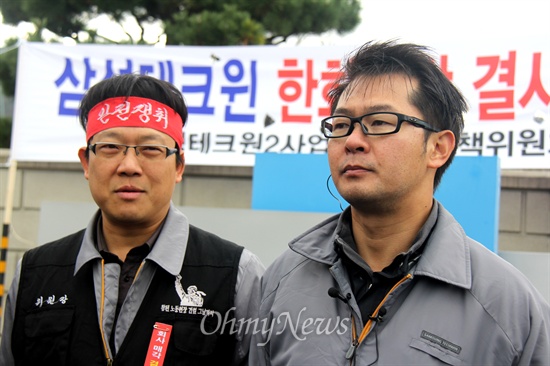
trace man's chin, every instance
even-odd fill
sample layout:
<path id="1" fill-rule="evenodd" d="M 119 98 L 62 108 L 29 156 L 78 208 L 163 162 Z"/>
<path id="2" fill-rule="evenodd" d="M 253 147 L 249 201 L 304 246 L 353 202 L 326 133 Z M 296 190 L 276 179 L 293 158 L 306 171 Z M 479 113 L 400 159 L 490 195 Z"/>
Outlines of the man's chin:
<path id="1" fill-rule="evenodd" d="M 382 213 L 386 212 L 391 209 L 392 205 L 388 199 L 382 196 L 373 194 L 365 194 L 367 193 L 359 194 L 358 193 L 351 195 L 342 195 L 343 198 L 354 208 L 361 211 L 372 213 Z"/>

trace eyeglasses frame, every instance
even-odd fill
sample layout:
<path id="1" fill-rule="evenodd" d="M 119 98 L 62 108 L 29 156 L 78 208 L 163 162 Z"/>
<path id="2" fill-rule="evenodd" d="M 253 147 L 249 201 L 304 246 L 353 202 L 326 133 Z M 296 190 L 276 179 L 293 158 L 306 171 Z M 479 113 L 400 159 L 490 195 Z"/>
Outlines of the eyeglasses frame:
<path id="1" fill-rule="evenodd" d="M 359 123 L 362 131 L 365 135 L 378 136 L 394 134 L 399 132 L 403 122 L 406 122 L 418 128 L 422 128 L 431 132 L 440 132 L 442 131 L 433 127 L 427 122 L 417 118 L 403 114 L 394 112 L 372 112 L 356 117 L 352 117 L 344 115 L 334 115 L 324 118 L 321 122 L 321 131 L 326 138 L 340 138 L 349 136 L 353 132 L 355 123 Z M 391 132 L 379 133 L 370 133 L 365 125 L 361 121 L 364 117 L 377 114 L 390 114 L 398 117 L 398 121 L 395 130 Z M 350 119 L 351 122 L 348 130 L 345 135 L 337 136 L 327 136 L 325 132 L 325 124 L 327 120 L 337 117 L 344 117 Z"/>
<path id="2" fill-rule="evenodd" d="M 137 149 L 139 147 L 161 147 L 166 149 L 166 154 L 165 159 L 174 154 L 178 152 L 178 148 L 170 148 L 167 146 L 159 144 L 152 144 L 132 145 L 128 145 L 120 143 L 108 142 L 99 142 L 88 145 L 87 149 L 91 151 L 96 155 L 96 149 L 97 145 L 113 145 L 127 148 L 123 152 L 124 157 L 130 148 L 134 149 L 136 156 L 141 155 Z"/>

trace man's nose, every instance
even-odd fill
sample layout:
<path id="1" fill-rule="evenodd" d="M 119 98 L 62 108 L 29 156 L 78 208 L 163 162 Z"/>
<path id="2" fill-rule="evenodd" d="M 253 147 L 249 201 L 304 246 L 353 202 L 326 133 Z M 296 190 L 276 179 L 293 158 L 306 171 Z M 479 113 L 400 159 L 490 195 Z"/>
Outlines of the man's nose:
<path id="1" fill-rule="evenodd" d="M 347 136 L 342 138 L 346 138 L 345 144 L 346 148 L 351 151 L 364 151 L 370 148 L 368 140 L 369 136 L 364 133 L 362 129 L 363 127 L 361 123 L 355 120 L 349 128 L 353 127 L 351 133 Z"/>
<path id="2" fill-rule="evenodd" d="M 120 162 L 117 171 L 120 174 L 126 174 L 130 175 L 141 174 L 142 170 L 139 156 L 139 153 L 135 147 L 127 147 L 126 151 L 123 154 L 122 160 Z"/>

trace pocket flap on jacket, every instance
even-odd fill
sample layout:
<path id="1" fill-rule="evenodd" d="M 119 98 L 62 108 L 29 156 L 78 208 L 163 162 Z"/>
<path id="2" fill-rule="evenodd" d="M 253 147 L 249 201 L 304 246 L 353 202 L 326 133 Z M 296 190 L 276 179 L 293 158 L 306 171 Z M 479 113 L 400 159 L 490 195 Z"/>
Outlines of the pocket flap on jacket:
<path id="1" fill-rule="evenodd" d="M 49 336 L 64 332 L 71 326 L 74 314 L 74 309 L 72 308 L 66 307 L 62 309 L 49 309 L 31 313 L 26 316 L 24 326 L 25 335 L 30 338 Z"/>
<path id="2" fill-rule="evenodd" d="M 218 334 L 213 332 L 214 329 L 210 321 L 201 322 L 202 318 L 198 320 L 192 319 L 179 320 L 175 322 L 173 330 L 174 341 L 175 347 L 181 351 L 200 356 L 211 355 L 215 350 L 218 339 Z"/>
<path id="3" fill-rule="evenodd" d="M 413 339 L 410 344 L 410 348 L 411 347 L 424 352 L 434 357 L 447 364 L 452 365 L 461 365 L 464 363 L 460 359 L 452 355 L 441 350 L 435 346 L 428 343 L 419 339 Z"/>

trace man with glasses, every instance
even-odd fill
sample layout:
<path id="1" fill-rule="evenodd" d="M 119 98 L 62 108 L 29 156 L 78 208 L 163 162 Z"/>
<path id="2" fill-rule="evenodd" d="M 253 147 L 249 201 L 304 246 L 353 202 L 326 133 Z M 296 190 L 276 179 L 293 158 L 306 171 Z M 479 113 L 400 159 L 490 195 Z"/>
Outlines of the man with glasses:
<path id="1" fill-rule="evenodd" d="M 183 214 L 170 202 L 175 185 L 181 181 L 184 170 L 183 136 L 182 129 L 187 119 L 187 109 L 181 93 L 170 83 L 148 76 L 129 74 L 109 78 L 90 88 L 82 100 L 80 108 L 80 121 L 86 133 L 87 146 L 80 149 L 78 153 L 92 195 L 99 209 L 85 230 L 29 251 L 23 257 L 7 298 L 0 364 L 5 365 L 225 365 L 241 365 L 247 363 L 250 335 L 243 329 L 219 326 L 219 317 L 232 321 L 251 318 L 259 305 L 259 286 L 263 267 L 257 257 L 244 248 L 191 225 Z"/>
<path id="2" fill-rule="evenodd" d="M 434 191 L 456 152 L 467 104 L 463 96 L 444 75 L 424 46 L 393 42 L 369 42 L 347 58 L 340 77 L 329 92 L 332 115 L 321 122 L 322 132 L 328 140 L 328 160 L 332 177 L 340 194 L 350 205 L 342 213 L 328 219 L 291 241 L 290 248 L 267 269 L 262 280 L 262 300 L 259 317 L 268 326 L 266 331 L 258 332 L 252 340 L 250 365 L 550 365 L 550 307 L 540 294 L 515 268 L 467 236 L 449 212 L 433 198 Z"/>

